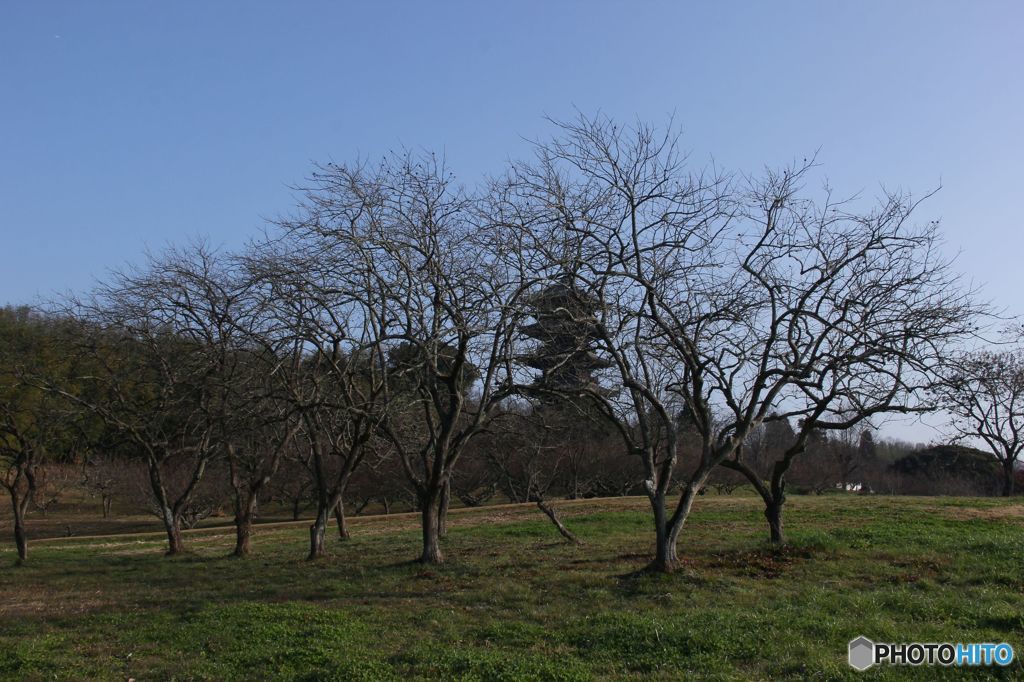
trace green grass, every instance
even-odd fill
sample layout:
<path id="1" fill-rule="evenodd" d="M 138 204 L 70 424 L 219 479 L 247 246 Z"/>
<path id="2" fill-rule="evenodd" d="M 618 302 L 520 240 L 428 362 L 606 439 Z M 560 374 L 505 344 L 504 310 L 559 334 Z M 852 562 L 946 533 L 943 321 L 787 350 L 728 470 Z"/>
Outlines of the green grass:
<path id="1" fill-rule="evenodd" d="M 417 554 L 418 535 L 415 517 L 359 518 L 352 522 L 353 539 L 332 542 L 333 557 L 313 563 L 304 561 L 306 531 L 302 525 L 262 529 L 255 538 L 255 555 L 243 560 L 228 558 L 232 537 L 223 531 L 189 535 L 190 555 L 164 559 L 159 536 L 64 540 L 33 544 L 29 564 L 15 568 L 10 550 L 0 551 L 0 678 L 11 679 L 587 680 L 592 679 L 906 679 L 1024 677 L 1020 661 L 1007 670 L 883 668 L 856 675 L 845 663 L 846 642 L 860 634 L 882 641 L 1008 641 L 1024 656 L 1024 515 L 1020 501 L 836 496 L 792 497 L 786 519 L 791 544 L 781 552 L 768 548 L 757 499 L 742 496 L 702 497 L 681 541 L 682 570 L 672 575 L 634 575 L 650 558 L 652 534 L 645 500 L 630 499 L 561 503 L 566 522 L 586 541 L 582 547 L 565 545 L 537 510 L 526 507 L 453 511 L 445 566 L 427 568 L 407 561 Z"/>

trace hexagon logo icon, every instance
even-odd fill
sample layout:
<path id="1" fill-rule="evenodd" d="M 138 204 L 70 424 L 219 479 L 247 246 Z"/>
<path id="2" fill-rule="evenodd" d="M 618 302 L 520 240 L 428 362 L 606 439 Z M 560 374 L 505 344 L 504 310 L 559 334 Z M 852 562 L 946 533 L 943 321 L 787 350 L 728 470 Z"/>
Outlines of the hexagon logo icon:
<path id="1" fill-rule="evenodd" d="M 859 637 L 849 642 L 848 661 L 850 666 L 859 671 L 863 671 L 871 667 L 874 663 L 874 643 L 870 640 L 863 636 Z"/>

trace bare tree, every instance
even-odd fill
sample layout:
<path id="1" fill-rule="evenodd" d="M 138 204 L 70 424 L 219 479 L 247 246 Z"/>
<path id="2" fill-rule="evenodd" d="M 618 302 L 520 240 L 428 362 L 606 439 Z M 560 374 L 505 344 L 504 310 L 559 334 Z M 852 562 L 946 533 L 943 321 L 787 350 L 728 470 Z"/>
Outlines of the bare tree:
<path id="1" fill-rule="evenodd" d="M 194 529 L 204 520 L 222 513 L 225 505 L 230 501 L 230 483 L 224 463 L 219 459 L 208 464 L 207 469 L 186 503 L 180 506 L 179 521 L 182 530 Z M 120 483 L 121 487 L 119 491 L 128 506 L 162 520 L 164 516 L 164 509 L 154 494 L 148 465 L 143 458 L 131 458 L 121 462 Z M 192 464 L 187 453 L 170 456 L 162 465 L 162 479 L 167 490 L 175 491 L 183 489 L 189 484 L 192 476 Z"/>
<path id="2" fill-rule="evenodd" d="M 216 436 L 225 419 L 227 387 L 231 385 L 241 359 L 234 341 L 239 338 L 233 312 L 238 296 L 226 260 L 200 243 L 181 249 L 171 249 L 159 256 L 150 256 L 146 266 L 116 272 L 87 299 L 70 301 L 68 312 L 80 322 L 72 341 L 72 350 L 87 361 L 91 372 L 75 378 L 85 389 L 77 394 L 56 383 L 47 387 L 94 413 L 131 443 L 146 463 L 151 493 L 168 538 L 168 556 L 184 551 L 181 528 L 210 463 L 223 449 Z M 172 467 L 176 486 L 168 485 Z"/>
<path id="3" fill-rule="evenodd" d="M 466 507 L 478 507 L 484 505 L 499 493 L 499 476 L 489 460 L 490 448 L 499 446 L 491 433 L 482 433 L 474 440 L 463 457 L 458 470 L 454 472 L 451 481 L 451 493 Z"/>
<path id="4" fill-rule="evenodd" d="M 124 464 L 123 459 L 107 454 L 95 454 L 85 461 L 82 468 L 82 483 L 85 488 L 92 496 L 100 498 L 103 519 L 109 518 L 114 498 L 124 490 L 125 484 Z"/>
<path id="5" fill-rule="evenodd" d="M 904 195 L 885 195 L 876 210 L 856 214 L 826 191 L 823 204 L 800 196 L 801 182 L 813 165 L 810 161 L 762 178 L 733 182 L 723 176 L 687 172 L 675 138 L 642 125 L 623 130 L 607 119 L 582 119 L 561 125 L 562 137 L 539 147 L 536 163 L 519 165 L 513 174 L 514 198 L 505 212 L 533 232 L 532 252 L 551 263 L 546 268 L 574 272 L 575 285 L 600 301 L 597 323 L 605 356 L 610 359 L 623 391 L 612 398 L 590 393 L 616 421 L 627 447 L 643 461 L 646 489 L 654 513 L 657 554 L 650 568 L 667 572 L 677 564 L 676 542 L 693 504 L 716 466 L 735 457 L 750 434 L 772 414 L 812 410 L 811 421 L 819 421 L 834 405 L 786 409 L 791 401 L 834 391 L 869 413 L 861 398 L 867 393 L 897 410 L 916 374 L 970 330 L 975 309 L 935 252 L 936 226 L 914 227 L 909 220 L 917 202 Z M 671 512 L 666 504 L 678 458 L 680 424 L 683 418 L 699 439 L 699 457 L 682 475 L 680 498 Z M 907 304 L 885 306 L 880 299 L 909 292 Z M 857 380 L 850 380 L 853 367 L 866 368 Z"/>
<path id="6" fill-rule="evenodd" d="M 72 465 L 56 463 L 35 466 L 35 484 L 31 499 L 32 508 L 46 518 L 49 512 L 60 503 L 66 492 L 71 488 L 80 483 L 77 468 Z"/>
<path id="7" fill-rule="evenodd" d="M 315 484 L 305 459 L 306 450 L 294 446 L 288 449 L 277 474 L 273 479 L 267 493 L 272 501 L 286 507 L 289 511 L 293 520 L 298 521 L 301 517 L 302 513 L 316 502 Z"/>
<path id="8" fill-rule="evenodd" d="M 290 367 L 278 375 L 279 393 L 297 414 L 301 425 L 298 438 L 302 445 L 300 457 L 315 484 L 317 513 L 310 530 L 310 560 L 326 554 L 326 530 L 331 514 L 335 514 L 341 539 L 348 537 L 344 514 L 344 495 L 350 481 L 367 456 L 383 448 L 380 430 L 388 408 L 387 371 L 382 322 L 389 314 L 372 281 L 377 274 L 365 265 L 363 225 L 353 222 L 337 228 L 337 220 L 346 208 L 333 204 L 312 188 L 299 218 L 280 221 L 281 236 L 262 245 L 260 255 L 250 265 L 266 289 L 264 296 L 272 302 L 275 330 L 270 336 L 289 348 Z M 321 175 L 315 175 L 314 182 L 327 182 Z"/>
<path id="9" fill-rule="evenodd" d="M 671 137 L 658 137 L 652 129 L 640 125 L 628 136 L 608 120 L 581 118 L 573 123 L 559 124 L 563 136 L 538 147 L 536 162 L 516 165 L 508 176 L 499 207 L 505 221 L 522 226 L 522 258 L 529 268 L 547 274 L 552 284 L 571 276 L 571 286 L 595 303 L 591 320 L 579 320 L 595 328 L 598 354 L 609 361 L 609 384 L 623 388 L 614 394 L 585 389 L 579 394 L 593 400 L 616 426 L 628 453 L 642 461 L 645 489 L 654 510 L 657 552 L 653 567 L 669 571 L 676 565 L 675 538 L 682 521 L 667 516 L 666 499 L 671 489 L 678 448 L 677 418 L 683 404 L 677 389 L 687 378 L 688 365 L 669 353 L 650 311 L 668 291 L 711 264 L 707 245 L 715 235 L 716 221 L 724 212 L 724 180 L 681 174 L 682 160 Z M 702 470 L 693 482 L 702 483 Z"/>
<path id="10" fill-rule="evenodd" d="M 951 414 L 949 426 L 956 440 L 982 440 L 1001 465 L 1003 481 L 1002 494 L 1009 497 L 1014 493 L 1015 471 L 1021 452 L 1024 448 L 1024 353 L 1017 349 L 1000 351 L 980 351 L 960 354 L 950 359 L 945 368 L 943 382 L 935 389 L 942 406 Z"/>
<path id="11" fill-rule="evenodd" d="M 416 493 L 409 482 L 400 463 L 390 446 L 370 454 L 363 466 L 359 469 L 350 485 L 356 514 L 361 514 L 373 503 L 379 504 L 385 514 L 390 514 L 396 505 L 404 509 L 418 511 L 418 502 Z M 468 505 L 472 503 L 463 501 Z"/>
<path id="12" fill-rule="evenodd" d="M 257 265 L 259 256 L 251 252 L 232 258 L 233 296 L 231 307 L 223 312 L 230 314 L 231 335 L 222 335 L 211 341 L 230 344 L 233 361 L 232 372 L 222 377 L 222 410 L 219 416 L 216 437 L 223 447 L 232 491 L 236 534 L 235 556 L 247 556 L 251 550 L 251 537 L 259 502 L 268 495 L 271 484 L 287 454 L 294 451 L 295 441 L 301 426 L 299 415 L 284 391 L 296 370 L 296 359 L 291 352 L 293 341 L 290 336 L 281 334 L 271 290 L 264 278 L 265 272 Z"/>
<path id="13" fill-rule="evenodd" d="M 861 214 L 850 213 L 847 201 L 835 201 L 827 191 L 823 204 L 801 197 L 801 182 L 808 165 L 781 173 L 771 173 L 750 187 L 746 218 L 765 227 L 754 248 L 747 250 L 743 266 L 756 306 L 751 312 L 757 322 L 749 351 L 763 363 L 758 373 L 776 387 L 765 423 L 794 420 L 798 425 L 791 442 L 777 452 L 769 470 L 759 472 L 745 461 L 743 448 L 738 448 L 721 463 L 744 474 L 763 498 L 772 543 L 783 543 L 782 509 L 785 499 L 785 476 L 795 459 L 805 452 L 809 438 L 816 432 L 850 433 L 877 415 L 919 413 L 934 409 L 933 403 L 925 399 L 937 379 L 934 371 L 958 344 L 969 337 L 985 307 L 976 303 L 938 252 L 937 225 L 913 226 L 910 219 L 919 202 L 905 195 L 886 195 L 874 210 Z M 726 401 L 735 422 L 742 423 L 744 403 Z"/>
<path id="14" fill-rule="evenodd" d="M 319 170 L 307 195 L 302 218 L 287 225 L 293 238 L 300 237 L 317 256 L 339 264 L 334 274 L 344 273 L 353 296 L 364 303 L 360 331 L 374 345 L 374 368 L 384 368 L 387 409 L 378 430 L 387 437 L 417 495 L 422 516 L 423 544 L 420 560 L 428 564 L 444 561 L 439 542 L 451 474 L 468 442 L 478 433 L 510 392 L 508 351 L 513 335 L 519 282 L 506 269 L 499 252 L 504 234 L 500 226 L 490 225 L 477 200 L 455 185 L 441 160 L 409 154 L 389 157 L 375 167 L 330 165 Z"/>
<path id="15" fill-rule="evenodd" d="M 248 555 L 251 551 L 251 536 L 259 502 L 266 495 L 271 483 L 299 430 L 299 422 L 289 412 L 267 407 L 266 401 L 259 401 L 254 395 L 252 401 L 261 404 L 265 411 L 253 411 L 249 416 L 249 423 L 234 431 L 225 441 L 226 456 L 234 501 L 234 518 L 236 529 L 236 544 L 233 554 L 240 557 Z M 239 406 L 240 412 L 245 407 Z"/>

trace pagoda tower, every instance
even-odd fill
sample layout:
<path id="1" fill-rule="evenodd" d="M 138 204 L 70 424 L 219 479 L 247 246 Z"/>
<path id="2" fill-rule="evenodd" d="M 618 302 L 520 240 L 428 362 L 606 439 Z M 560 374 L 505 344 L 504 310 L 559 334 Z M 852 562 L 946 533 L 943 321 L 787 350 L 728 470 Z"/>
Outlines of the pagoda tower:
<path id="1" fill-rule="evenodd" d="M 522 363 L 542 372 L 533 383 L 533 388 L 540 394 L 549 398 L 554 394 L 569 397 L 591 391 L 603 391 L 594 376 L 596 371 L 610 366 L 611 362 L 600 357 L 595 350 L 598 344 L 597 319 L 598 304 L 594 297 L 574 286 L 572 274 L 568 274 L 533 296 L 528 302 L 534 322 L 521 328 L 523 333 L 540 342 L 533 352 L 521 357 Z"/>

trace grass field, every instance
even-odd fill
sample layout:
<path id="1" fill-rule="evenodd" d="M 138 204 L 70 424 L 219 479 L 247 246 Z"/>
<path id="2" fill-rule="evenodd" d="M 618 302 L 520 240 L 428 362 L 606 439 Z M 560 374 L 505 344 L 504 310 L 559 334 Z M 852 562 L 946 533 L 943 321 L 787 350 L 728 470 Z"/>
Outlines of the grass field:
<path id="1" fill-rule="evenodd" d="M 445 566 L 428 568 L 407 562 L 418 553 L 416 517 L 405 515 L 353 519 L 351 541 L 332 540 L 333 557 L 312 564 L 303 560 L 307 535 L 303 524 L 262 529 L 255 538 L 255 556 L 243 560 L 227 558 L 233 538 L 224 530 L 190 534 L 191 554 L 165 560 L 159 535 L 53 540 L 30 546 L 30 564 L 16 568 L 9 547 L 0 554 L 0 677 L 7 679 L 477 679 L 481 680 L 692 679 L 847 679 L 1024 678 L 1019 658 L 1008 670 L 879 668 L 858 675 L 846 665 L 846 643 L 861 633 L 877 641 L 1008 641 L 1024 655 L 1024 504 L 990 499 L 836 496 L 792 497 L 786 517 L 792 545 L 779 553 L 767 547 L 758 501 L 750 496 L 702 497 L 679 546 L 685 567 L 671 576 L 633 575 L 647 562 L 653 539 L 645 500 L 633 498 L 560 503 L 567 522 L 586 543 L 578 547 L 562 543 L 551 525 L 532 507 L 453 510 Z"/>

